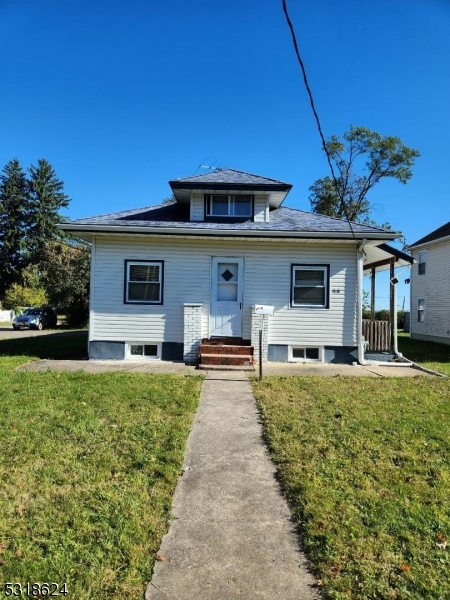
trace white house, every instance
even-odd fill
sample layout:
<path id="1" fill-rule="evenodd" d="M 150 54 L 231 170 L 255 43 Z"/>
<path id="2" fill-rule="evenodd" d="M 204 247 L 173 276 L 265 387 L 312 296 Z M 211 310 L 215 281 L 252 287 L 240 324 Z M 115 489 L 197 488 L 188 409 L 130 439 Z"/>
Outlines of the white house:
<path id="1" fill-rule="evenodd" d="M 412 267 L 411 278 L 411 338 L 450 344 L 450 221 L 444 225 L 420 239 L 408 248 L 415 258 L 415 263 Z"/>
<path id="2" fill-rule="evenodd" d="M 292 186 L 283 182 L 230 169 L 218 170 L 169 182 L 177 202 L 66 222 L 61 228 L 92 243 L 89 351 L 90 359 L 152 359 L 197 361 L 202 340 L 247 345 L 248 352 L 257 345 L 259 330 L 263 330 L 263 361 L 301 361 L 350 362 L 363 359 L 361 298 L 363 269 L 370 263 L 371 249 L 376 249 L 377 262 L 393 256 L 379 248 L 380 244 L 398 237 L 396 233 L 379 228 L 348 222 L 281 206 Z"/>

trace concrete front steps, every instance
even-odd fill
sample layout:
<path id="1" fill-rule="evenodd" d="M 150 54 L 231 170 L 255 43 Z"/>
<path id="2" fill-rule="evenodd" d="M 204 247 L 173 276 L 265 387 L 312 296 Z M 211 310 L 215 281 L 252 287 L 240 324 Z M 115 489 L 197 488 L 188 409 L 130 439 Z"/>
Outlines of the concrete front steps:
<path id="1" fill-rule="evenodd" d="M 241 338 L 229 337 L 219 338 L 203 339 L 200 348 L 199 365 L 199 369 L 208 370 L 239 370 L 254 371 L 253 361 L 254 349 L 251 345 L 250 340 L 245 340 Z"/>

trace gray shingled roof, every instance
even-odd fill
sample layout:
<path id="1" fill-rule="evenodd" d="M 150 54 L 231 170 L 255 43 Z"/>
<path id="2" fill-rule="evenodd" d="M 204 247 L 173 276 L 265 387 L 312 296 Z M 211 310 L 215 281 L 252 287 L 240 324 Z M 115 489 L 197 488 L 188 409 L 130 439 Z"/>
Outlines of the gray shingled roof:
<path id="1" fill-rule="evenodd" d="M 80 231 L 84 225 L 90 228 L 97 226 L 119 226 L 125 231 L 129 227 L 168 228 L 188 228 L 193 230 L 216 231 L 220 230 L 237 232 L 246 231 L 283 232 L 312 233 L 316 232 L 327 233 L 351 233 L 349 224 L 345 221 L 296 209 L 281 207 L 274 209 L 270 212 L 270 223 L 255 222 L 250 219 L 239 222 L 190 222 L 189 205 L 169 204 L 107 214 L 93 217 L 68 221 L 70 225 L 80 225 Z M 381 239 L 385 233 L 393 234 L 381 228 L 352 223 L 354 234 L 371 233 L 379 233 Z"/>
<path id="2" fill-rule="evenodd" d="M 291 184 L 277 180 L 248 173 L 228 168 L 226 169 L 216 169 L 212 172 L 175 179 L 169 182 L 171 186 L 186 183 L 192 184 L 193 183 L 203 184 L 210 183 L 222 183 L 248 185 L 283 185 L 291 187 Z"/>
<path id="3" fill-rule="evenodd" d="M 442 238 L 450 236 L 450 222 L 449 222 L 423 237 L 414 243 L 409 245 L 408 248 L 410 248 L 430 242 L 438 240 Z"/>

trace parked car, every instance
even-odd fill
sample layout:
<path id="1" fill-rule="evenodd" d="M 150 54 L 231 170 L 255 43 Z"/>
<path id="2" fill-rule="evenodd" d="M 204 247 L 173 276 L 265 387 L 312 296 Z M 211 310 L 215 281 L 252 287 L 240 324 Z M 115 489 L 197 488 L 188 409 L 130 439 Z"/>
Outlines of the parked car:
<path id="1" fill-rule="evenodd" d="M 50 308 L 28 308 L 24 313 L 14 318 L 12 324 L 13 330 L 17 330 L 24 328 L 36 329 L 41 330 L 45 328 L 54 328 L 57 324 L 57 316 L 54 310 Z"/>

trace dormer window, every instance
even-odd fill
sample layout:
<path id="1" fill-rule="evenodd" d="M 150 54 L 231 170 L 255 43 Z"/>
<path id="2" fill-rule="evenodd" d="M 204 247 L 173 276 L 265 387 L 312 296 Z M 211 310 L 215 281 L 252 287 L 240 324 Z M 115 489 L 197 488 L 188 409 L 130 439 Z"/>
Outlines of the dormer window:
<path id="1" fill-rule="evenodd" d="M 252 217 L 253 211 L 253 197 L 250 195 L 225 195 L 210 195 L 206 197 L 206 215 L 209 217 Z"/>

